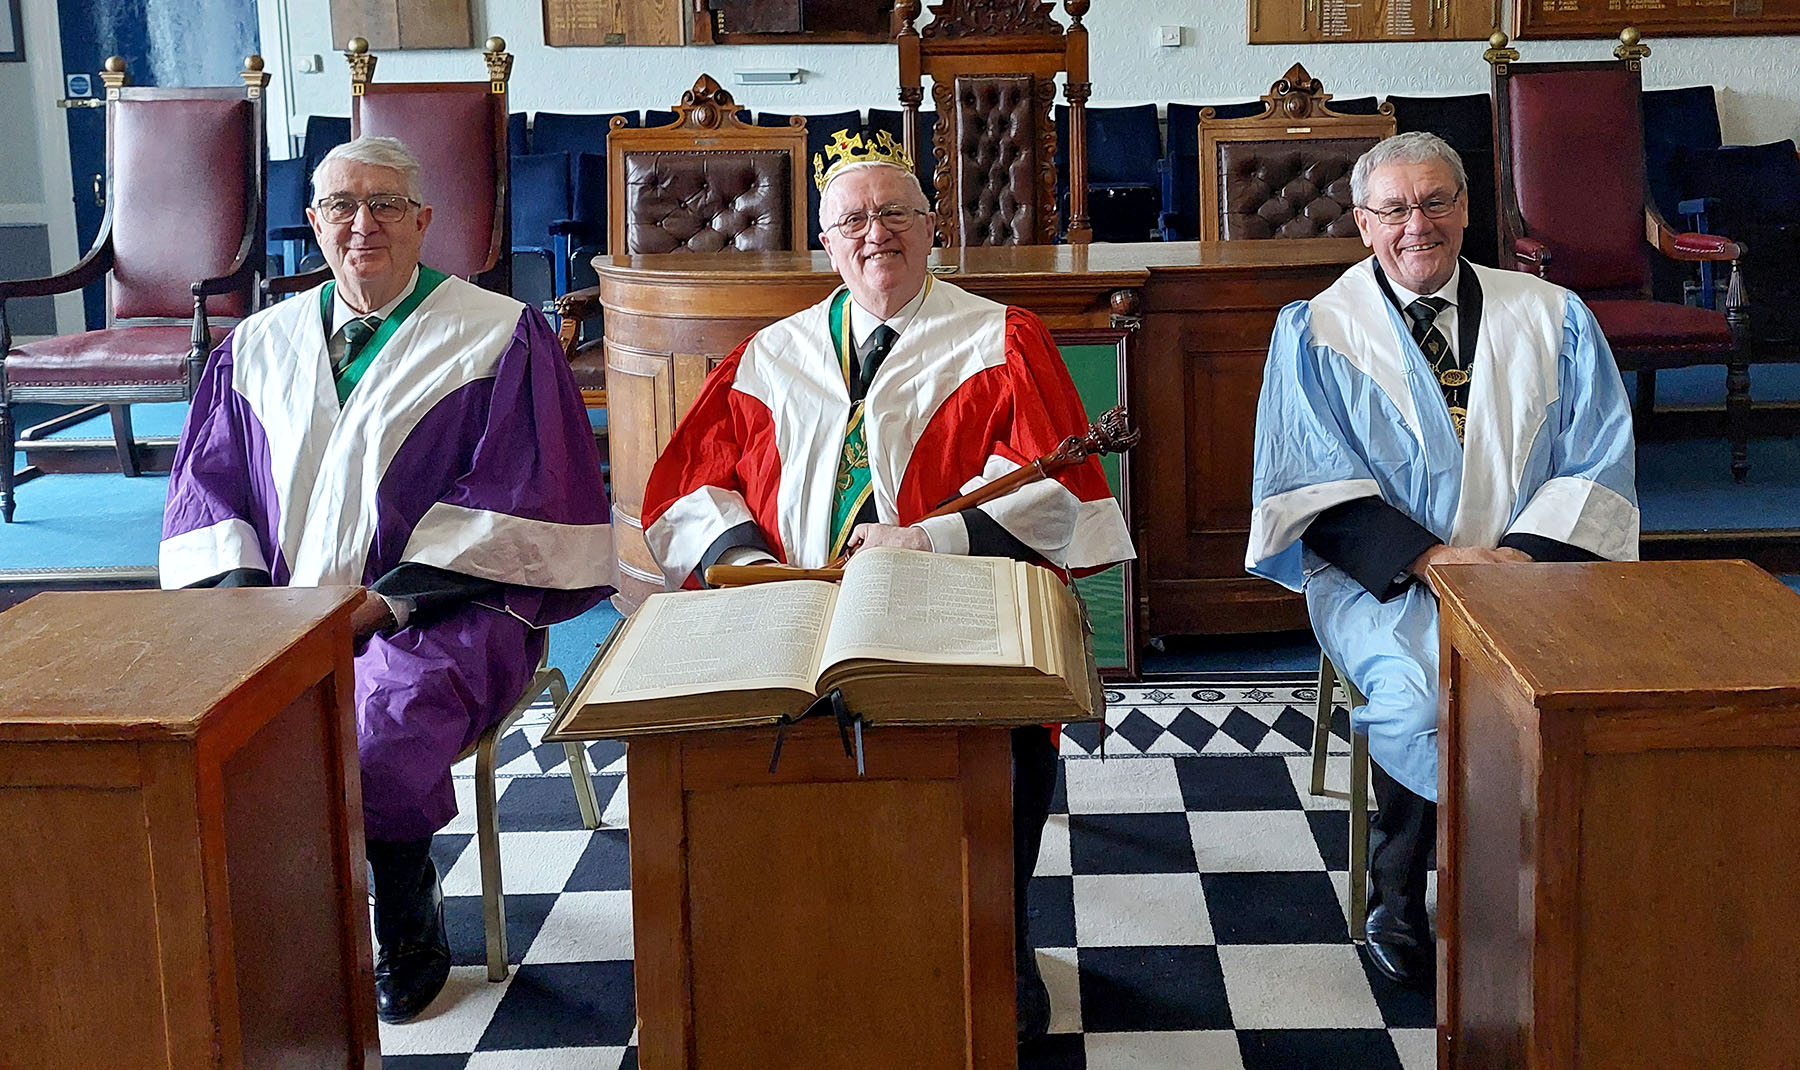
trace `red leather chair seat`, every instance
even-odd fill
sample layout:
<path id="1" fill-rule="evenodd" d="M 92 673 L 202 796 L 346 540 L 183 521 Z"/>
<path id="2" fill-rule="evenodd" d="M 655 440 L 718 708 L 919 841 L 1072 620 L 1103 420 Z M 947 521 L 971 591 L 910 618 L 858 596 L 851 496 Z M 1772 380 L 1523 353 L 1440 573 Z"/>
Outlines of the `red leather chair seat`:
<path id="1" fill-rule="evenodd" d="M 89 387 L 187 384 L 187 358 L 191 347 L 192 327 L 172 325 L 117 328 L 56 337 L 17 346 L 5 357 L 6 379 L 10 387 L 78 386 Z M 223 340 L 230 328 L 216 325 L 210 328 L 213 346 Z"/>
<path id="2" fill-rule="evenodd" d="M 1588 305 L 1616 355 L 1631 354 L 1652 358 L 1663 355 L 1689 358 L 1672 360 L 1671 364 L 1706 362 L 1708 357 L 1732 350 L 1732 339 L 1728 322 L 1722 312 L 1673 303 L 1638 300 L 1588 300 Z"/>

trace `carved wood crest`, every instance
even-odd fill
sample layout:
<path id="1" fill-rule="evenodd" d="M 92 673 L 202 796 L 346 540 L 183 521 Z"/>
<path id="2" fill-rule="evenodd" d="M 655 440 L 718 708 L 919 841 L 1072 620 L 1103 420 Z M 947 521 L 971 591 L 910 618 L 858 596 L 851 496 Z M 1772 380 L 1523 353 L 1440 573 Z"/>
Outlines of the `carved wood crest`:
<path id="1" fill-rule="evenodd" d="M 933 21 L 920 31 L 923 38 L 953 38 L 1034 35 L 1060 35 L 1064 28 L 1051 17 L 1053 3 L 1048 0 L 946 0 L 931 6 Z"/>
<path id="2" fill-rule="evenodd" d="M 691 89 L 684 92 L 680 103 L 674 106 L 676 121 L 663 129 L 686 127 L 698 130 L 717 130 L 728 127 L 743 128 L 749 126 L 737 115 L 743 109 L 724 88 L 708 75 L 702 74 Z M 626 126 L 625 116 L 615 116 L 611 124 L 615 129 Z"/>

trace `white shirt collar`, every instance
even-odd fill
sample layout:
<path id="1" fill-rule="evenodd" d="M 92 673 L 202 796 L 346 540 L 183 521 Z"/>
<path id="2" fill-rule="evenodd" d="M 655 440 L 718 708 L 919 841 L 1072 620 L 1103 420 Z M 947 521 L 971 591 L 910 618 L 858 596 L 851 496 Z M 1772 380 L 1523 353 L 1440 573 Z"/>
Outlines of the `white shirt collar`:
<path id="1" fill-rule="evenodd" d="M 419 268 L 415 266 L 408 283 L 396 297 L 378 309 L 370 313 L 360 313 L 349 306 L 343 297 L 341 287 L 335 287 L 332 305 L 332 321 L 326 337 L 335 337 L 349 320 L 372 315 L 384 321 L 389 318 L 395 309 L 411 294 L 418 284 L 420 273 Z"/>
<path id="2" fill-rule="evenodd" d="M 1453 271 L 1446 283 L 1431 295 L 1446 301 L 1449 307 L 1455 307 L 1457 303 L 1457 295 L 1460 278 L 1461 263 L 1459 258 Z M 1423 295 L 1406 289 L 1389 277 L 1389 282 L 1402 310 Z"/>
<path id="3" fill-rule="evenodd" d="M 860 350 L 863 340 L 868 338 L 875 328 L 884 322 L 898 334 L 903 334 L 906 327 L 917 314 L 930 287 L 929 275 L 918 293 L 893 316 L 883 321 L 851 298 L 850 318 L 851 322 L 852 345 Z"/>

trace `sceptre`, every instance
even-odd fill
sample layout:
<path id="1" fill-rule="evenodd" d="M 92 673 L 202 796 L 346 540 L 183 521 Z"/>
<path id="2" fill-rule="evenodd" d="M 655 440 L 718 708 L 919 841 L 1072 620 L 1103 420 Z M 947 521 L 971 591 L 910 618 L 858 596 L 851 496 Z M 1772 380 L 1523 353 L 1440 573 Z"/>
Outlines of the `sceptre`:
<path id="1" fill-rule="evenodd" d="M 922 519 L 944 516 L 983 504 L 1094 456 L 1122 453 L 1137 444 L 1142 433 L 1131 426 L 1126 408 L 1119 406 L 1105 412 L 1091 425 L 1085 435 L 1067 437 L 1051 452 L 996 479 L 982 485 L 939 506 Z M 841 580 L 846 555 L 823 568 L 802 568 L 772 563 L 744 565 L 713 565 L 705 573 L 706 584 L 713 587 L 739 586 L 777 580 L 798 579 Z"/>

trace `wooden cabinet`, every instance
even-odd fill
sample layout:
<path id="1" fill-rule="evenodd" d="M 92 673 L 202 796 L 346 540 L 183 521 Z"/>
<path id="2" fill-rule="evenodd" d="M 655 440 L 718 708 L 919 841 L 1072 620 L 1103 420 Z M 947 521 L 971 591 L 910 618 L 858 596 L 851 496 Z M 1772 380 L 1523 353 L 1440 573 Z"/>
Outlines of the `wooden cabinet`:
<path id="1" fill-rule="evenodd" d="M 378 1066 L 354 722 L 349 618 L 355 589 L 253 590 L 42 594 L 0 616 L 0 900 L 0 943 L 8 960 L 0 984 L 0 1067 L 355 1068 Z"/>
<path id="2" fill-rule="evenodd" d="M 1439 1065 L 1453 1070 L 1640 1070 L 1647 1067 L 1793 1068 L 1800 1060 L 1800 901 L 1795 895 L 1800 839 L 1800 597 L 1745 561 L 1570 565 L 1457 566 L 1441 569 L 1444 712 L 1440 733 Z"/>
<path id="3" fill-rule="evenodd" d="M 1144 439 L 1133 455 L 1130 489 L 1140 562 L 1138 578 L 1145 634 L 1267 631 L 1306 626 L 1301 598 L 1244 572 L 1256 400 L 1275 316 L 1287 302 L 1313 297 L 1367 251 L 1354 238 L 1321 240 L 1025 246 L 934 250 L 933 261 L 942 277 L 984 297 L 1033 310 L 1055 333 L 1112 326 L 1115 314 L 1142 321 L 1128 370 L 1129 394 Z M 840 284 L 824 253 L 599 256 L 595 261 L 605 318 L 615 534 L 623 602 L 630 606 L 663 584 L 641 532 L 642 496 L 649 468 L 694 398 L 707 371 L 757 329 L 822 299 Z"/>

